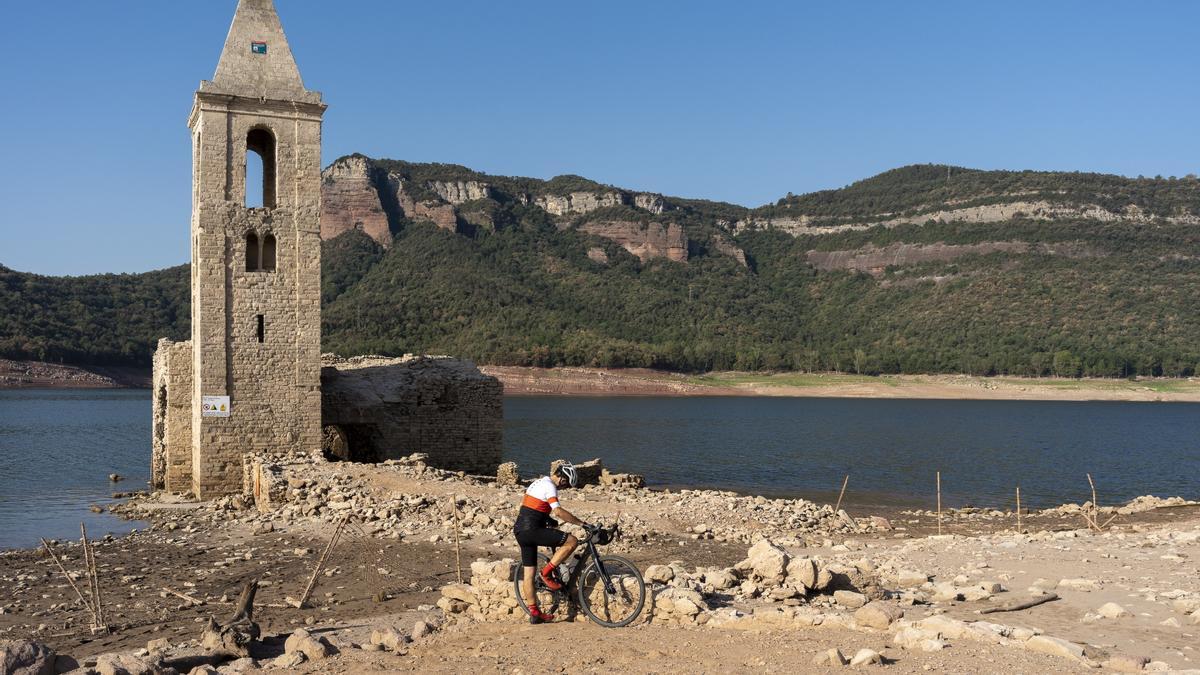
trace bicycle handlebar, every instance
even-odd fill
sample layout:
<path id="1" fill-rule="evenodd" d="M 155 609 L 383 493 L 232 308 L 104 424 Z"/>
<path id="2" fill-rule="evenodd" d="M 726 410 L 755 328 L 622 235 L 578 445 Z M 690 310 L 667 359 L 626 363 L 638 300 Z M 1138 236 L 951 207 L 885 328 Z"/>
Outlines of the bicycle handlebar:
<path id="1" fill-rule="evenodd" d="M 610 528 L 606 528 L 602 525 L 598 524 L 586 524 L 583 529 L 587 532 L 587 536 L 584 539 L 585 542 L 590 541 L 598 534 L 603 531 L 608 530 L 609 535 L 607 543 L 611 543 L 616 536 L 618 531 L 618 526 L 615 525 Z"/>

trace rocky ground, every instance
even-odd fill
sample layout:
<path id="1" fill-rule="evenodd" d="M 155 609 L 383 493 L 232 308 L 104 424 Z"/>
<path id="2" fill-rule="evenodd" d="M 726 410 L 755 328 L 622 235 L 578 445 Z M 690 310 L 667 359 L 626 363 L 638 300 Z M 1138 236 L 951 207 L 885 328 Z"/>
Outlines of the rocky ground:
<path id="1" fill-rule="evenodd" d="M 263 457 L 258 499 L 238 497 L 201 505 L 167 495 L 135 496 L 117 510 L 149 525 L 128 537 L 99 542 L 96 551 L 102 599 L 115 633 L 92 636 L 89 615 L 49 557 L 38 550 L 0 553 L 0 640 L 35 640 L 97 672 L 190 672 L 204 653 L 198 643 L 209 617 L 226 618 L 243 583 L 260 579 L 254 617 L 264 636 L 243 659 L 221 665 L 222 673 L 259 667 L 294 672 L 479 671 L 490 672 L 600 671 L 711 672 L 764 668 L 819 672 L 836 668 L 832 648 L 848 659 L 879 660 L 888 671 L 1043 672 L 1089 669 L 1191 669 L 1200 665 L 1200 506 L 1146 498 L 1121 509 L 1068 506 L 1024 516 L 1020 533 L 1012 513 L 974 509 L 943 513 L 943 535 L 937 536 L 937 515 L 919 511 L 851 515 L 802 500 L 776 500 L 712 491 L 656 491 L 627 486 L 592 486 L 563 494 L 563 503 L 587 520 L 621 524 L 624 537 L 605 550 L 634 559 L 647 577 L 650 597 L 638 623 L 625 629 L 603 629 L 582 620 L 530 627 L 514 609 L 506 561 L 517 554 L 508 529 L 522 488 L 434 469 L 415 459 L 371 465 Z M 310 608 L 296 609 L 288 601 L 299 597 L 338 522 L 350 516 L 317 581 Z M 52 545 L 74 576 L 82 577 L 81 546 L 57 541 Z M 980 615 L 978 611 L 1044 597 L 1051 592 L 1059 598 L 1026 610 Z"/>

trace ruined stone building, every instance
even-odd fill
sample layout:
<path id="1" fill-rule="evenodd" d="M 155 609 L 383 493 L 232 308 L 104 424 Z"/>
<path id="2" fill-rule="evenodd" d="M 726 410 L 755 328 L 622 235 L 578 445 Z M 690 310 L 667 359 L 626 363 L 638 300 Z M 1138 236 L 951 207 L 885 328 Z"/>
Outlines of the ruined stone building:
<path id="1" fill-rule="evenodd" d="M 191 341 L 162 340 L 154 357 L 153 485 L 206 499 L 243 490 L 243 457 L 256 451 L 311 453 L 322 444 L 322 387 L 320 291 L 321 137 L 324 105 L 321 94 L 305 88 L 272 0 L 240 0 L 213 79 L 200 84 L 188 122 L 193 147 L 193 210 L 191 224 Z M 456 439 L 444 459 L 431 455 L 432 465 L 451 465 L 467 446 L 479 454 L 468 463 L 470 469 L 495 468 L 500 454 L 499 384 L 492 382 L 470 407 L 441 404 L 441 415 Z M 415 442 L 405 446 L 372 447 L 371 454 L 378 458 L 424 450 Z M 383 444 L 396 434 L 373 433 L 364 420 L 355 432 L 363 443 Z M 492 418 L 470 426 L 478 433 L 463 435 L 460 417 L 483 412 Z M 388 375 L 405 364 L 381 363 L 371 380 L 388 387 Z M 439 421 L 411 406 L 410 414 L 423 414 L 422 428 L 437 430 Z M 473 378 L 433 377 L 444 387 L 455 388 Z M 389 424 L 406 424 L 404 413 L 385 415 Z M 354 417 L 348 413 L 338 414 L 337 404 L 326 404 L 327 415 Z M 378 403 L 405 398 L 393 393 L 373 399 Z M 247 185 L 251 176 L 262 185 Z"/>

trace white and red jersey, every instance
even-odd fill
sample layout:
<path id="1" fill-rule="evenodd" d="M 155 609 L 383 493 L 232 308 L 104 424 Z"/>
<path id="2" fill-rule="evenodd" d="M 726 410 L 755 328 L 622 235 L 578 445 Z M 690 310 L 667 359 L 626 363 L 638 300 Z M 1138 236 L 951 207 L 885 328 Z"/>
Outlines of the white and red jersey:
<path id="1" fill-rule="evenodd" d="M 550 477 L 544 476 L 530 484 L 523 497 L 517 520 L 517 529 L 526 529 L 520 526 L 546 527 L 549 523 L 549 516 L 555 508 L 559 508 L 558 495 L 558 489 Z"/>

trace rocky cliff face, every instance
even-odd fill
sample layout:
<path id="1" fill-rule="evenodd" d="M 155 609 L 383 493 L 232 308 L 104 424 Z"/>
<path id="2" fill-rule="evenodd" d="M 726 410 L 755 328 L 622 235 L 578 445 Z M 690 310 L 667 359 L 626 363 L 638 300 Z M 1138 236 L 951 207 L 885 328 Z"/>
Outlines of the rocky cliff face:
<path id="1" fill-rule="evenodd" d="M 686 262 L 688 258 L 688 240 L 682 228 L 675 224 L 651 223 L 644 225 L 640 223 L 628 221 L 593 221 L 578 224 L 578 230 L 614 241 L 644 262 L 656 258 L 665 258 L 679 262 Z"/>
<path id="2" fill-rule="evenodd" d="M 629 206 L 658 215 L 667 210 L 666 202 L 661 195 L 649 193 L 630 193 L 622 191 L 598 192 L 585 192 L 581 191 L 562 195 L 540 195 L 533 202 L 549 213 L 556 216 L 581 215 L 604 208 L 619 206 Z"/>
<path id="3" fill-rule="evenodd" d="M 1063 220 L 1091 220 L 1099 222 L 1127 222 L 1150 223 L 1157 219 L 1134 206 L 1113 210 L 1094 204 L 1062 204 L 1041 200 L 970 206 L 957 206 L 950 204 L 929 210 L 922 209 L 917 215 L 903 216 L 887 213 L 855 219 L 855 222 L 832 225 L 821 225 L 820 220 L 807 215 L 791 215 L 779 217 L 751 217 L 737 221 L 734 225 L 735 232 L 757 229 L 777 229 L 796 236 L 828 234 L 845 231 L 863 230 L 878 226 L 895 227 L 902 225 L 935 222 L 997 223 L 1019 218 L 1051 222 Z M 1188 215 L 1161 218 L 1166 222 L 1184 224 L 1200 224 L 1200 217 Z"/>
<path id="4" fill-rule="evenodd" d="M 404 216 L 415 221 L 427 220 L 433 223 L 438 227 L 455 233 L 458 228 L 457 212 L 452 204 L 432 199 L 419 199 L 413 195 L 413 190 L 407 189 L 406 181 L 395 174 L 389 174 L 387 178 L 387 185 Z"/>
<path id="5" fill-rule="evenodd" d="M 868 273 L 874 276 L 881 276 L 887 267 L 929 262 L 945 262 L 969 255 L 985 255 L 993 253 L 1023 254 L 1031 252 L 1075 258 L 1093 257 L 1101 254 L 1083 242 L 1061 242 L 1053 244 L 1032 244 L 1022 241 L 993 241 L 974 244 L 912 244 L 896 243 L 884 247 L 868 246 L 859 249 L 835 251 L 809 251 L 806 258 L 812 266 L 820 270 L 847 270 Z"/>
<path id="6" fill-rule="evenodd" d="M 624 205 L 623 196 L 617 192 L 594 193 L 590 192 L 575 192 L 565 195 L 541 195 L 534 200 L 535 204 L 552 215 L 560 216 L 585 214 L 599 209 Z"/>
<path id="7" fill-rule="evenodd" d="M 747 261 L 745 253 L 729 238 L 720 234 L 715 234 L 712 239 L 712 244 L 716 251 L 722 254 L 732 257 L 740 263 L 743 267 L 747 267 Z"/>
<path id="8" fill-rule="evenodd" d="M 373 172 L 366 158 L 354 156 L 341 159 L 332 164 L 322 172 L 322 209 L 320 223 L 321 238 L 327 240 L 353 229 L 361 230 L 384 247 L 390 246 L 392 238 L 386 213 L 382 207 L 378 189 L 372 176 Z"/>
<path id="9" fill-rule="evenodd" d="M 469 201 L 493 198 L 493 190 L 489 184 L 481 181 L 436 181 L 428 183 L 428 187 L 438 194 L 440 198 L 453 205 L 460 205 Z"/>
<path id="10" fill-rule="evenodd" d="M 614 188 L 579 189 L 564 193 L 551 190 L 544 181 L 490 177 L 450 165 L 423 165 L 398 162 L 378 162 L 358 154 L 335 161 L 323 173 L 322 239 L 330 239 L 352 229 L 361 230 L 386 247 L 393 243 L 387 215 L 432 223 L 451 232 L 467 233 L 499 227 L 494 217 L 498 203 L 534 204 L 555 219 L 561 228 L 574 227 L 580 231 L 611 240 L 645 261 L 660 258 L 687 263 L 690 250 L 697 250 L 696 242 L 690 241 L 683 226 L 667 218 L 642 225 L 637 217 L 620 217 L 620 209 L 661 216 L 673 210 L 671 202 L 660 194 L 627 191 Z M 717 234 L 709 240 L 708 252 L 732 257 L 745 266 L 745 255 L 728 236 Z M 581 216 L 609 207 L 619 211 L 612 219 L 596 213 L 595 220 L 571 225 Z M 602 250 L 595 249 L 588 255 L 599 262 L 608 262 Z M 728 229 L 727 220 L 717 228 Z"/>

